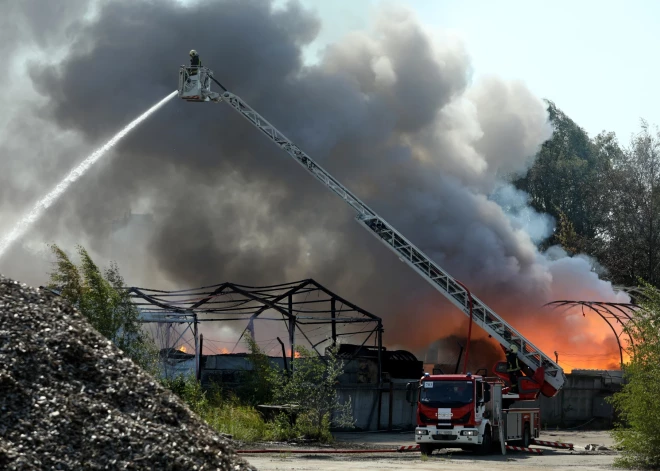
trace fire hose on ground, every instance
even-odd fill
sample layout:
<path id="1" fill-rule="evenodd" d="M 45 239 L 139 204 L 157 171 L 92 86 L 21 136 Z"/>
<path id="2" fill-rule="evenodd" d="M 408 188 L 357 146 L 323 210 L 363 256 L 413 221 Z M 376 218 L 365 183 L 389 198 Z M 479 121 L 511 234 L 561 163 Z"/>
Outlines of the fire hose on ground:
<path id="1" fill-rule="evenodd" d="M 302 449 L 256 449 L 252 450 L 248 449 L 240 450 L 236 452 L 240 454 L 283 454 L 287 453 L 296 454 L 362 454 L 385 453 L 416 452 L 420 451 L 420 445 L 408 445 L 406 446 L 399 446 L 395 448 L 371 449 L 321 449 L 323 450 L 313 449 L 308 450 Z M 538 445 L 556 448 L 573 450 L 573 443 L 550 442 L 537 440 L 533 440 L 533 445 Z M 505 445 L 507 450 L 542 454 L 544 450 L 536 448 L 532 448 L 509 445 Z"/>
<path id="2" fill-rule="evenodd" d="M 237 453 L 242 454 L 256 454 L 279 453 L 306 454 L 360 454 L 383 453 L 414 452 L 419 450 L 419 445 L 412 445 L 408 446 L 401 446 L 394 448 L 368 449 L 321 449 L 323 450 L 313 449 L 308 450 L 300 449 L 270 449 L 248 450 L 237 450 Z"/>

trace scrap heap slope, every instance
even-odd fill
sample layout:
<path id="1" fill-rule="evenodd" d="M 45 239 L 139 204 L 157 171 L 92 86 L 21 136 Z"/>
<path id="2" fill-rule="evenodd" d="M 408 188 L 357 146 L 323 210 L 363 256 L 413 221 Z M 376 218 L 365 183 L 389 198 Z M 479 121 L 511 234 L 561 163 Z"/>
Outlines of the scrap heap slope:
<path id="1" fill-rule="evenodd" d="M 31 288 L 0 276 L 0 469 L 121 469 L 220 470 L 245 471 L 254 469 L 236 455 L 230 444 L 199 419 L 177 398 L 125 356 L 63 300 L 47 292 Z"/>

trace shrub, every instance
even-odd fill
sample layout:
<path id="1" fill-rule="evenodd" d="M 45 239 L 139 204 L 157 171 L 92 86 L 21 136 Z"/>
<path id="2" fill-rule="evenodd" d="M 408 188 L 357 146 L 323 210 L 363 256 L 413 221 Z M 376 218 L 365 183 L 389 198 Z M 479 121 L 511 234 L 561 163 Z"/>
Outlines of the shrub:
<path id="1" fill-rule="evenodd" d="M 611 400 L 621 419 L 612 432 L 617 447 L 622 454 L 614 461 L 616 466 L 655 469 L 660 468 L 660 380 L 660 298 L 660 291 L 647 284 L 645 288 L 647 300 L 642 301 L 642 308 L 633 314 L 632 320 L 627 324 L 626 329 L 634 340 L 633 354 L 629 363 L 625 365 L 624 372 L 625 382 L 622 391 L 615 394 Z"/>

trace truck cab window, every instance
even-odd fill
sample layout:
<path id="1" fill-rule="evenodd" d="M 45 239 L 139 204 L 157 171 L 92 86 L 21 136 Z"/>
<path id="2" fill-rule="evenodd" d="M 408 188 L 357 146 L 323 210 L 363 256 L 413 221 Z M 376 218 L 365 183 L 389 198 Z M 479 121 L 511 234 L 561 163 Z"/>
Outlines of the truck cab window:
<path id="1" fill-rule="evenodd" d="M 471 403 L 474 399 L 473 392 L 474 386 L 472 381 L 434 381 L 432 382 L 425 382 L 421 392 L 420 400 L 424 406 L 442 408 L 454 408 L 463 406 Z"/>

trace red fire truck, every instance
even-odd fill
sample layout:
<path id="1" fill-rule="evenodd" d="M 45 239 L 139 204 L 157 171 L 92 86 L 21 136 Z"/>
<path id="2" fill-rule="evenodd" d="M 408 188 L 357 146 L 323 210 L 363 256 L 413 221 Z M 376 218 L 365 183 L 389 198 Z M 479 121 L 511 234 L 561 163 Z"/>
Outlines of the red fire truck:
<path id="1" fill-rule="evenodd" d="M 415 438 L 422 454 L 430 455 L 435 449 L 456 448 L 473 451 L 483 454 L 491 452 L 495 446 L 514 445 L 529 447 L 531 440 L 540 436 L 540 408 L 512 407 L 516 403 L 535 400 L 544 388 L 543 372 L 537 370 L 530 376 L 518 378 L 518 393 L 512 393 L 506 362 L 499 362 L 493 368 L 494 378 L 477 374 L 426 374 L 417 382 L 408 384 L 407 401 L 417 404 Z"/>

